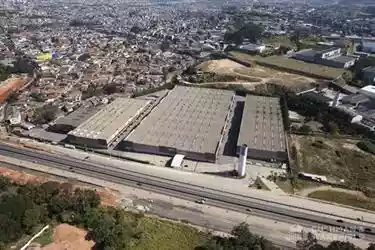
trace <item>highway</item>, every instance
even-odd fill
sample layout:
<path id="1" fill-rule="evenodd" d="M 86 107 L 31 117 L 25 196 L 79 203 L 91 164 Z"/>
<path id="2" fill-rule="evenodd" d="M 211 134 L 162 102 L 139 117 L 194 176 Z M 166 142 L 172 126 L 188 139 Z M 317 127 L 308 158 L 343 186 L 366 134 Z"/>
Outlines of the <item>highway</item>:
<path id="1" fill-rule="evenodd" d="M 110 166 L 105 166 L 59 155 L 54 155 L 44 152 L 20 148 L 0 143 L 0 155 L 25 161 L 32 162 L 42 165 L 83 175 L 128 186 L 132 186 L 146 190 L 192 201 L 196 201 L 205 198 L 207 205 L 210 205 L 226 209 L 268 218 L 278 221 L 282 221 L 307 227 L 319 226 L 321 229 L 321 225 L 330 226 L 354 228 L 359 228 L 362 222 L 337 215 L 323 213 L 317 214 L 318 210 L 311 209 L 302 211 L 300 208 L 277 203 L 272 201 L 221 191 L 194 185 L 175 180 L 165 179 L 133 171 L 117 168 Z M 365 221 L 367 230 L 359 229 L 367 240 L 375 241 L 375 223 Z"/>

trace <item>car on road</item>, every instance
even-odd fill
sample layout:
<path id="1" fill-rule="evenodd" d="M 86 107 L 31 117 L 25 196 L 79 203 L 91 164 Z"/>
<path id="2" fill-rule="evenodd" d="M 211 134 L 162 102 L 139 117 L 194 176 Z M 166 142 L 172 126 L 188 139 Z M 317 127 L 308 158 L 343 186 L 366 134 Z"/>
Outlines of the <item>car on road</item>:
<path id="1" fill-rule="evenodd" d="M 206 203 L 206 199 L 203 198 L 197 201 L 196 202 L 200 204 L 205 204 Z"/>
<path id="2" fill-rule="evenodd" d="M 339 219 L 335 221 L 339 222 L 337 223 L 343 223 L 343 220 Z"/>
<path id="3" fill-rule="evenodd" d="M 367 234 L 368 233 L 373 231 L 369 228 L 364 228 L 364 230 Z"/>

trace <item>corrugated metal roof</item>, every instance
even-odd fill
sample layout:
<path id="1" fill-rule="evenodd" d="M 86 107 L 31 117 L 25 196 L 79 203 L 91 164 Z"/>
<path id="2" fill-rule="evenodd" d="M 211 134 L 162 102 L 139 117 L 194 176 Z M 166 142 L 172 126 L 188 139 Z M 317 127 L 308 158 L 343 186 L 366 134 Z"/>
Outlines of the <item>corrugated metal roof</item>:
<path id="1" fill-rule="evenodd" d="M 175 148 L 192 152 L 209 153 L 215 153 L 220 140 L 222 131 L 225 125 L 228 114 L 233 100 L 234 92 L 232 91 L 191 87 L 186 87 L 176 86 L 152 112 L 141 123 L 125 140 L 126 141 L 146 145 L 161 147 Z"/>

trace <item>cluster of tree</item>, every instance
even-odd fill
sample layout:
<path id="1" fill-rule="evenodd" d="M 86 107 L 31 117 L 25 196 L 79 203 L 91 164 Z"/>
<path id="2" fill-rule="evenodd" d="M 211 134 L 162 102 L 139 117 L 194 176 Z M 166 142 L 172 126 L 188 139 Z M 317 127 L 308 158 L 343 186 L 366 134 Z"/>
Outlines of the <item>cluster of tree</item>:
<path id="1" fill-rule="evenodd" d="M 7 102 L 7 103 L 11 104 L 17 102 L 20 94 L 19 92 L 14 91 L 10 93 L 9 94 L 6 100 Z"/>
<path id="2" fill-rule="evenodd" d="M 31 98 L 37 102 L 44 102 L 46 99 L 45 95 L 43 93 L 39 92 L 32 92 L 30 95 Z"/>
<path id="3" fill-rule="evenodd" d="M 367 140 L 363 140 L 357 143 L 357 146 L 361 149 L 365 151 L 370 153 L 375 154 L 375 141 L 373 140 L 365 139 Z"/>
<path id="4" fill-rule="evenodd" d="M 299 30 L 295 30 L 297 31 L 294 31 L 290 38 L 291 41 L 296 45 L 297 51 L 301 50 L 302 48 L 302 44 L 300 38 L 301 40 L 301 32 Z"/>
<path id="5" fill-rule="evenodd" d="M 125 215 L 124 211 L 113 208 L 95 208 L 89 210 L 84 216 L 82 221 L 80 223 L 84 225 L 84 227 L 88 229 L 90 237 L 96 242 L 96 249 L 114 249 L 112 250 L 128 249 L 132 242 L 140 238 L 142 232 L 136 229 L 137 224 L 136 220 L 132 223 Z"/>
<path id="6" fill-rule="evenodd" d="M 4 81 L 5 80 L 9 77 L 10 73 L 8 69 L 6 69 L 8 68 L 2 65 L 0 65 L 0 81 Z"/>
<path id="7" fill-rule="evenodd" d="M 273 245 L 273 243 L 264 238 L 257 235 L 251 233 L 247 224 L 246 223 L 242 223 L 232 229 L 231 235 L 233 236 L 227 237 L 214 236 L 204 245 L 196 248 L 196 250 L 222 250 L 251 249 L 270 250 L 279 249 Z"/>
<path id="8" fill-rule="evenodd" d="M 357 247 L 353 244 L 349 242 L 335 241 L 331 242 L 327 247 L 322 246 L 324 245 L 319 244 L 316 238 L 312 233 L 308 233 L 306 238 L 308 238 L 305 240 L 297 241 L 297 249 L 305 250 L 361 250 L 361 248 Z M 375 244 L 370 244 L 367 249 L 368 250 L 375 250 Z"/>
<path id="9" fill-rule="evenodd" d="M 299 127 L 293 126 L 290 127 L 291 132 L 295 132 L 305 134 L 311 134 L 313 131 L 311 127 L 305 124 Z"/>
<path id="10" fill-rule="evenodd" d="M 55 182 L 48 182 L 41 185 L 25 184 L 27 185 L 18 185 L 12 184 L 6 177 L 0 177 L 0 225 L 0 246 L 16 241 L 23 235 L 33 233 L 38 226 L 49 222 L 54 219 L 65 222 L 80 222 L 90 210 L 98 207 L 100 203 L 100 198 L 94 191 L 90 190 L 73 189 L 70 184 L 62 184 Z"/>
<path id="11" fill-rule="evenodd" d="M 82 95 L 82 99 L 87 99 L 94 96 L 99 96 L 103 94 L 103 89 L 98 87 L 97 85 L 93 84 L 89 84 L 88 88 L 84 91 L 83 91 Z"/>
<path id="12" fill-rule="evenodd" d="M 130 29 L 130 32 L 134 32 L 132 33 L 138 34 L 142 32 L 143 30 L 143 28 L 139 27 L 141 26 L 135 25 Z"/>
<path id="13" fill-rule="evenodd" d="M 233 82 L 239 79 L 237 78 L 240 78 L 232 75 L 222 74 L 218 74 L 210 72 L 208 73 L 204 73 L 197 75 L 192 75 L 188 77 L 188 81 L 194 83 L 201 83 L 220 82 Z"/>
<path id="14" fill-rule="evenodd" d="M 239 249 L 246 250 L 256 249 L 261 250 L 273 250 L 280 249 L 271 242 L 264 238 L 257 235 L 251 233 L 247 224 L 242 222 L 241 224 L 233 228 L 232 232 L 230 237 L 225 237 L 215 236 L 211 237 L 209 241 L 204 245 L 196 248 L 196 250 L 235 250 Z M 306 250 L 360 250 L 362 249 L 355 246 L 355 245 L 349 242 L 334 241 L 330 243 L 327 247 L 318 244 L 318 241 L 314 235 L 308 232 L 306 240 L 301 240 L 296 242 L 297 249 Z M 370 244 L 367 250 L 375 250 L 375 244 Z"/>
<path id="15" fill-rule="evenodd" d="M 142 231 L 137 230 L 138 220 L 143 215 L 136 215 L 130 218 L 128 214 L 123 210 L 109 207 L 100 207 L 100 198 L 96 192 L 92 190 L 80 189 L 74 189 L 72 185 L 68 183 L 49 182 L 39 185 L 29 184 L 23 185 L 19 185 L 11 183 L 8 178 L 0 177 L 0 249 L 4 249 L 7 244 L 16 241 L 24 235 L 35 233 L 40 226 L 55 221 L 62 223 L 67 223 L 80 226 L 88 229 L 88 237 L 94 240 L 96 243 L 95 249 L 106 249 L 111 250 L 129 249 L 129 245 L 140 237 Z"/>
<path id="16" fill-rule="evenodd" d="M 45 124 L 50 122 L 56 119 L 59 110 L 58 106 L 50 104 L 48 104 L 36 109 L 34 113 L 33 120 L 36 124 Z"/>
<path id="17" fill-rule="evenodd" d="M 224 40 L 230 43 L 241 44 L 246 38 L 249 42 L 254 43 L 255 43 L 260 39 L 262 35 L 264 30 L 262 26 L 252 23 L 247 23 L 237 30 L 232 31 L 228 31 L 224 36 Z"/>
<path id="18" fill-rule="evenodd" d="M 32 59 L 29 56 L 25 55 L 20 55 L 15 58 L 15 62 L 13 62 L 13 67 L 9 67 L 8 69 L 10 73 L 15 74 L 25 73 L 30 74 L 30 75 L 34 73 L 34 71 L 39 69 L 40 68 L 38 64 Z"/>

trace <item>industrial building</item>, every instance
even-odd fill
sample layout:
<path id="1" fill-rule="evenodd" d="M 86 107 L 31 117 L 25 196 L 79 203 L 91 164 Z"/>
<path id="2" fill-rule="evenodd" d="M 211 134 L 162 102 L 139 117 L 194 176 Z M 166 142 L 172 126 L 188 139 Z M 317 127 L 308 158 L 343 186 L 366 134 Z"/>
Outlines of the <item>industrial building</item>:
<path id="1" fill-rule="evenodd" d="M 70 143 L 77 144 L 87 147 L 100 148 L 107 148 L 110 143 L 139 115 L 140 115 L 149 103 L 149 101 L 136 99 L 122 98 L 118 98 L 104 107 L 86 121 L 81 124 L 75 129 L 68 133 L 68 140 Z"/>
<path id="2" fill-rule="evenodd" d="M 139 126 L 126 137 L 122 143 L 122 149 L 139 152 L 173 156 L 177 154 L 183 155 L 188 159 L 202 161 L 215 162 L 219 146 L 221 142 L 223 133 L 227 125 L 229 114 L 233 106 L 234 92 L 230 91 L 213 89 L 186 87 L 176 86 L 146 118 L 141 122 Z"/>
<path id="3" fill-rule="evenodd" d="M 307 62 L 312 63 L 328 66 L 338 68 L 349 68 L 354 65 L 357 59 L 356 57 L 350 56 L 346 56 L 342 55 L 342 51 L 341 48 L 331 48 L 329 49 L 324 50 L 320 51 L 317 51 L 312 49 L 304 50 L 298 52 L 293 55 L 293 58 L 299 60 Z"/>
<path id="4" fill-rule="evenodd" d="M 86 105 L 79 108 L 73 112 L 65 116 L 58 118 L 55 122 L 49 129 L 51 131 L 59 133 L 67 133 L 75 129 L 81 124 L 87 120 L 91 117 L 97 112 L 99 111 L 101 106 Z"/>
<path id="5" fill-rule="evenodd" d="M 260 96 L 247 95 L 246 97 L 243 114 L 238 141 L 237 142 L 237 149 L 238 153 L 242 145 L 247 145 L 248 149 L 247 157 L 260 160 L 282 162 L 287 161 L 288 157 L 286 149 L 286 139 L 280 105 L 279 98 Z"/>
<path id="6" fill-rule="evenodd" d="M 373 84 L 375 84 L 375 68 L 374 66 L 371 66 L 367 67 L 362 70 L 363 78 L 364 83 L 368 85 Z"/>

